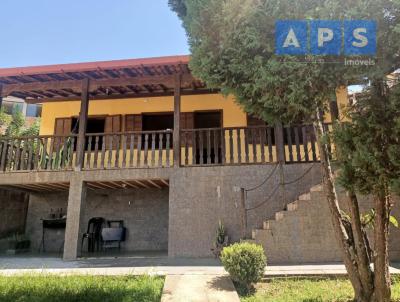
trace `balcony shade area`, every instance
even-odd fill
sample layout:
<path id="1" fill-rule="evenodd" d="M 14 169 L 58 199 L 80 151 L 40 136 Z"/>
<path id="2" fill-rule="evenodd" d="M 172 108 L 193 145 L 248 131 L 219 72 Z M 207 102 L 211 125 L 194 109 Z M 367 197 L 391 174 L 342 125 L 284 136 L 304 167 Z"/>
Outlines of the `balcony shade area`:
<path id="1" fill-rule="evenodd" d="M 173 56 L 167 57 L 110 61 L 28 67 L 0 69 L 0 83 L 1 97 L 12 96 L 25 99 L 29 103 L 39 103 L 59 101 L 80 100 L 82 92 L 82 80 L 89 79 L 89 96 L 90 100 L 104 99 L 133 98 L 159 96 L 170 96 L 174 95 L 175 77 L 178 73 L 181 77 L 181 94 L 195 94 L 210 93 L 203 82 L 193 77 L 189 69 L 189 56 Z"/>

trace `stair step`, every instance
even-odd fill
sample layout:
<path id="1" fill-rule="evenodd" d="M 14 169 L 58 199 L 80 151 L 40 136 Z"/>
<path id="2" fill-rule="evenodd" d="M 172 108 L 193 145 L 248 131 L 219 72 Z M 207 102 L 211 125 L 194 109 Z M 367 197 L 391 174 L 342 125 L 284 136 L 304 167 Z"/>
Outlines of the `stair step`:
<path id="1" fill-rule="evenodd" d="M 252 244 L 256 244 L 256 240 L 254 239 L 245 239 L 241 240 L 241 242 L 252 243 Z"/>
<path id="2" fill-rule="evenodd" d="M 322 192 L 323 190 L 323 185 L 321 184 L 319 185 L 313 186 L 310 190 L 310 192 Z"/>
<path id="3" fill-rule="evenodd" d="M 284 217 L 284 211 L 280 211 L 280 212 L 275 213 L 275 220 L 278 221 L 283 219 Z"/>
<path id="4" fill-rule="evenodd" d="M 268 221 L 264 221 L 263 224 L 263 229 L 266 230 L 271 230 L 272 226 L 274 222 L 275 221 L 269 220 Z"/>
<path id="5" fill-rule="evenodd" d="M 305 193 L 307 194 L 303 194 L 299 196 L 298 200 L 311 200 L 311 194 L 309 193 Z"/>
<path id="6" fill-rule="evenodd" d="M 299 205 L 298 201 L 297 201 L 287 204 L 287 211 L 293 211 L 297 210 Z"/>

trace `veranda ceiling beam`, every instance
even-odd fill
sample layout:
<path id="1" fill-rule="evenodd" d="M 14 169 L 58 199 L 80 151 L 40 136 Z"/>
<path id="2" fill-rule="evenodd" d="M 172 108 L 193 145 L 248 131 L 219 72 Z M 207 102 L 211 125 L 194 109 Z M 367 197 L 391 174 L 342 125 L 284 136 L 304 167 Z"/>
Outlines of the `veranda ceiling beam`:
<path id="1" fill-rule="evenodd" d="M 112 86 L 142 85 L 159 85 L 161 84 L 168 87 L 174 87 L 175 79 L 174 75 L 167 75 L 165 76 L 147 76 L 139 77 L 107 79 L 101 79 L 91 80 L 90 83 L 89 91 L 94 91 L 100 88 L 106 88 Z M 3 84 L 3 88 L 0 95 L 4 97 L 16 92 L 44 91 L 49 90 L 59 90 L 70 89 L 78 91 L 81 91 L 82 84 L 82 80 L 62 80 L 58 81 L 36 82 L 29 83 L 7 84 Z M 190 74 L 182 74 L 182 86 L 190 86 L 194 79 Z"/>

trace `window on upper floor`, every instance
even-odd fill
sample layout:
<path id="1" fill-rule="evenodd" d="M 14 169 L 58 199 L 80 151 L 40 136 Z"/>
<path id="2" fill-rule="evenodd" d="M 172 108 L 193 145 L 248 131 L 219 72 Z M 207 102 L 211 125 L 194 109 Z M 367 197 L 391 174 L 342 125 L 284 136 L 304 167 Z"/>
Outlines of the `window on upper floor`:
<path id="1" fill-rule="evenodd" d="M 28 104 L 27 107 L 26 112 L 26 116 L 29 117 L 41 117 L 42 111 L 42 106 L 40 105 L 32 104 Z"/>

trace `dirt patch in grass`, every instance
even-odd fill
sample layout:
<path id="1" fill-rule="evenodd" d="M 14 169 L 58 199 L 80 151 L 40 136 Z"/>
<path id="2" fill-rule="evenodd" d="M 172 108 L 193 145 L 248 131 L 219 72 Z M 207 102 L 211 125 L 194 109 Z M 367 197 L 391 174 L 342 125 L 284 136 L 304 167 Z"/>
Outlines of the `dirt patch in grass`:
<path id="1" fill-rule="evenodd" d="M 141 276 L 137 277 L 131 276 L 120 276 L 116 277 L 102 276 L 62 276 L 40 275 L 26 275 L 22 276 L 0 277 L 0 302 L 61 302 L 65 301 L 72 302 L 160 302 L 164 281 L 164 277 L 159 277 Z"/>

